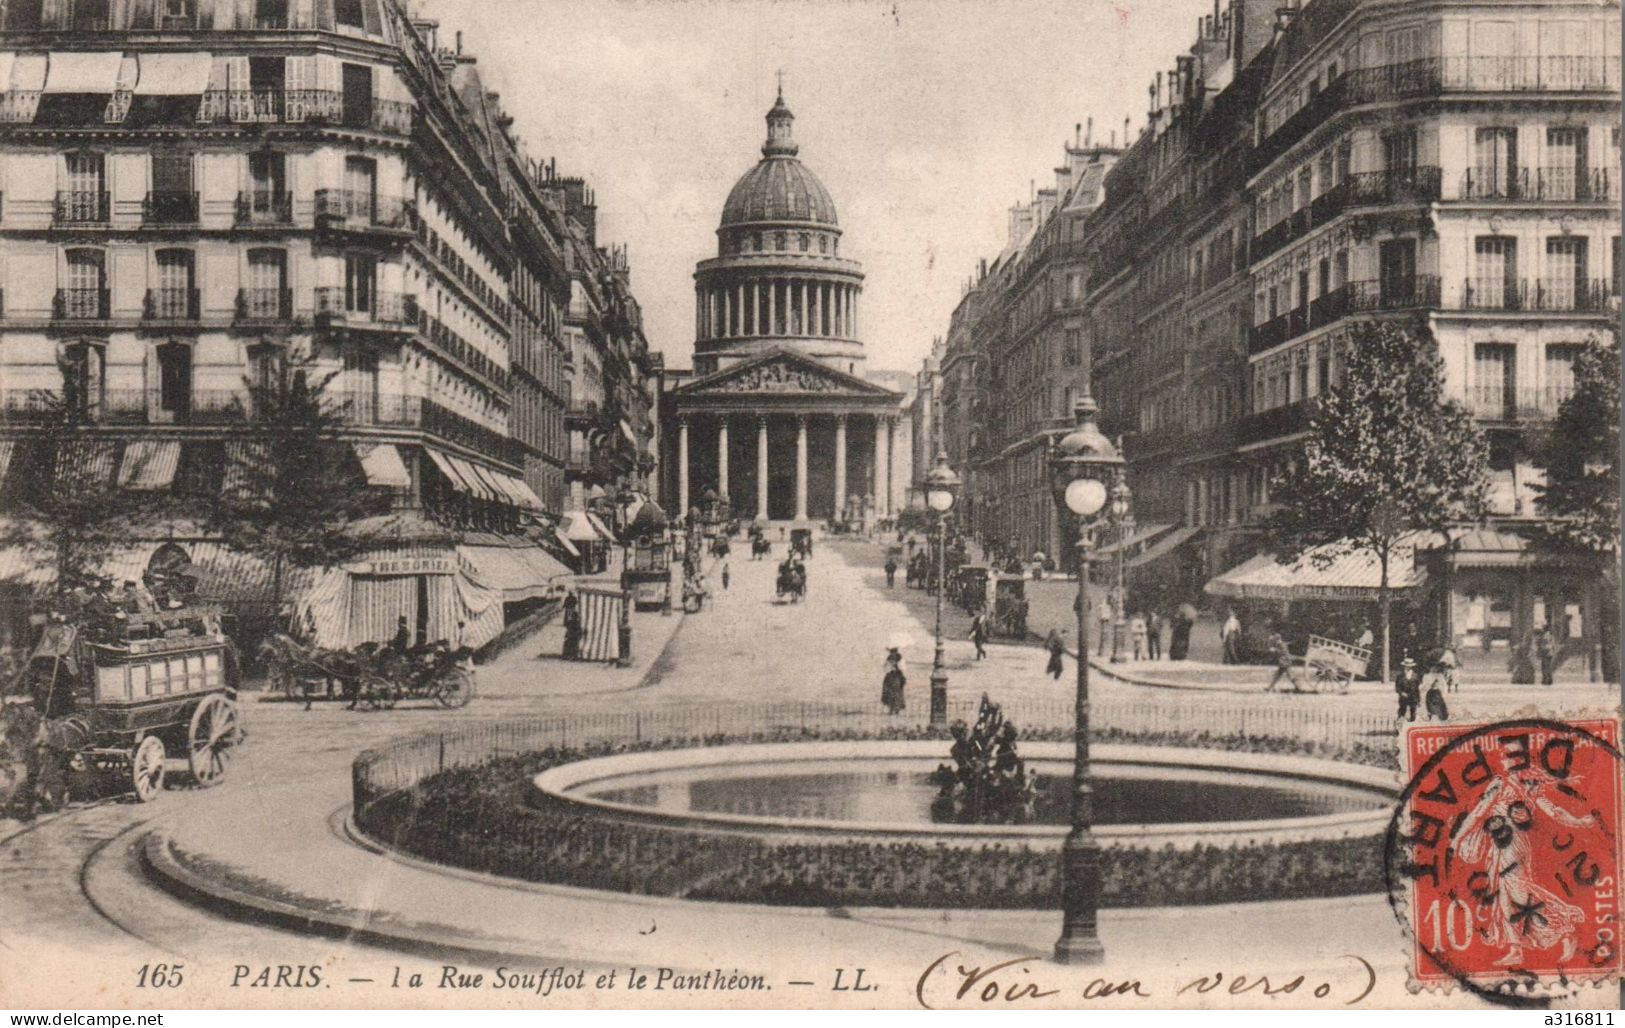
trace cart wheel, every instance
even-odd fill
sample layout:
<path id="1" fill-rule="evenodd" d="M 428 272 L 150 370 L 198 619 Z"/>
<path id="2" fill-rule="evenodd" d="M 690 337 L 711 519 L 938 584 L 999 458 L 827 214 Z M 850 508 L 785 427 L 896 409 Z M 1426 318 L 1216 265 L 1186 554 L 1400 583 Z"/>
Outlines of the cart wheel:
<path id="1" fill-rule="evenodd" d="M 154 801 L 162 791 L 165 775 L 165 747 L 157 736 L 149 735 L 144 738 L 135 749 L 131 758 L 129 774 L 134 795 L 138 801 L 144 803 Z"/>
<path id="2" fill-rule="evenodd" d="M 442 706 L 449 708 L 460 708 L 466 706 L 473 698 L 475 687 L 475 675 L 465 668 L 457 667 L 443 675 L 437 685 L 435 697 Z"/>
<path id="3" fill-rule="evenodd" d="M 194 783 L 200 787 L 212 787 L 222 779 L 229 761 L 230 749 L 238 740 L 240 733 L 236 705 L 223 696 L 213 695 L 204 700 L 193 713 L 188 733 L 190 770 Z"/>
<path id="4" fill-rule="evenodd" d="M 392 709 L 399 698 L 399 691 L 392 681 L 381 676 L 368 674 L 363 677 L 360 685 L 362 697 L 370 709 Z"/>

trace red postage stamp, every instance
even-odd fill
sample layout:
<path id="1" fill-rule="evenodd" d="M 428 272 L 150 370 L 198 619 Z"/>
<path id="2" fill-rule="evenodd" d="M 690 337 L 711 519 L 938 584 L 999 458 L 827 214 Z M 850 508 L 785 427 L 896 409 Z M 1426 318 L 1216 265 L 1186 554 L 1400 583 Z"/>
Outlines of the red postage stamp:
<path id="1" fill-rule="evenodd" d="M 1527 719 L 1485 724 L 1415 725 L 1405 731 L 1402 761 L 1406 783 L 1389 832 L 1385 857 L 1390 898 L 1412 941 L 1411 978 L 1419 986 L 1459 983 L 1478 992 L 1506 993 L 1615 977 L 1620 971 L 1621 772 L 1619 719 L 1550 720 Z"/>

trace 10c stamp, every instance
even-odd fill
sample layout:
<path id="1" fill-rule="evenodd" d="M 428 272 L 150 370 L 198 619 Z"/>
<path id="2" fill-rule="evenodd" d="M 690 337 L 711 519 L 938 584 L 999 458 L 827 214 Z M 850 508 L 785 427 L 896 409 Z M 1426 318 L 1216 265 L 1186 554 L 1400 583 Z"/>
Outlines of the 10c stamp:
<path id="1" fill-rule="evenodd" d="M 1476 992 L 1505 995 L 1616 977 L 1621 969 L 1619 905 L 1621 798 L 1620 724 L 1617 717 L 1576 720 L 1527 719 L 1484 724 L 1416 725 L 1405 730 L 1401 760 L 1406 782 L 1388 834 L 1385 861 L 1390 898 L 1412 942 L 1411 980 L 1420 987 L 1460 983 Z"/>

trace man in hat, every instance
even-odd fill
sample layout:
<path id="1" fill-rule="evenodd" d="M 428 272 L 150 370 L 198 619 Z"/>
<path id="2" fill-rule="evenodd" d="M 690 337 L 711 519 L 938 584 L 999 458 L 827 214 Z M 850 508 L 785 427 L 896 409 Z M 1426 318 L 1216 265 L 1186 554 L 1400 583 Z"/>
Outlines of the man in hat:
<path id="1" fill-rule="evenodd" d="M 1421 700 L 1421 683 L 1415 660 L 1407 653 L 1403 659 L 1400 673 L 1395 680 L 1395 687 L 1398 700 L 1398 717 L 1408 721 L 1415 721 L 1419 704 Z"/>

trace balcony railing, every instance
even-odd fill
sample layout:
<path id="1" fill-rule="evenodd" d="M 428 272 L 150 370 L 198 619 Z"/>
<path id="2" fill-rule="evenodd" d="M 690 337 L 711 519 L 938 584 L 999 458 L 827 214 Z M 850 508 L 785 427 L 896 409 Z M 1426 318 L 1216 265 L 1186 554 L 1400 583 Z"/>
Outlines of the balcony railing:
<path id="1" fill-rule="evenodd" d="M 1463 57 L 1431 58 L 1356 70 L 1346 75 L 1349 100 L 1359 103 L 1430 96 L 1453 92 L 1586 91 L 1614 91 L 1620 87 L 1620 57 L 1548 56 L 1543 57 Z"/>
<path id="2" fill-rule="evenodd" d="M 1530 169 L 1470 168 L 1463 175 L 1461 193 L 1463 200 L 1486 200 L 1562 202 L 1610 202 L 1619 200 L 1618 174 L 1607 168 L 1582 169 L 1570 165 Z"/>
<path id="3" fill-rule="evenodd" d="M 1612 281 L 1559 278 L 1536 280 L 1489 278 L 1469 278 L 1464 281 L 1460 309 L 1471 311 L 1603 313 L 1612 311 L 1618 305 Z"/>
<path id="4" fill-rule="evenodd" d="M 236 319 L 241 322 L 284 322 L 292 320 L 293 312 L 292 291 L 287 288 L 245 288 L 238 291 L 236 303 Z"/>
<path id="5" fill-rule="evenodd" d="M 1410 278 L 1383 280 L 1363 280 L 1348 283 L 1347 310 L 1353 312 L 1400 310 L 1422 307 L 1436 307 L 1440 304 L 1441 290 L 1439 276 L 1418 275 Z"/>
<path id="6" fill-rule="evenodd" d="M 412 131 L 414 108 L 410 103 L 378 99 L 347 99 L 343 91 L 308 89 L 250 89 L 246 90 L 207 90 L 202 96 L 198 118 L 203 123 L 294 123 L 343 126 L 406 135 Z"/>
<path id="7" fill-rule="evenodd" d="M 240 225 L 290 225 L 293 221 L 291 192 L 260 190 L 239 192 L 236 204 L 236 222 Z"/>
<path id="8" fill-rule="evenodd" d="M 1418 166 L 1408 168 L 1351 174 L 1347 180 L 1349 194 L 1348 203 L 1352 206 L 1388 204 L 1428 203 L 1438 200 L 1441 195 L 1442 170 L 1435 166 Z"/>
<path id="9" fill-rule="evenodd" d="M 53 302 L 53 319 L 78 321 L 85 320 L 107 320 L 110 315 L 110 294 L 108 290 L 95 288 L 69 288 L 56 290 Z"/>
<path id="10" fill-rule="evenodd" d="M 1241 418 L 1236 432 L 1238 445 L 1244 445 L 1273 439 L 1306 430 L 1309 426 L 1315 400 L 1301 400 L 1293 403 L 1246 415 Z"/>
<path id="11" fill-rule="evenodd" d="M 192 288 L 175 287 L 148 290 L 145 295 L 143 309 L 145 318 L 149 320 L 180 321 L 197 321 L 200 315 L 199 290 Z"/>
<path id="12" fill-rule="evenodd" d="M 418 309 L 413 295 L 393 292 L 362 292 L 349 290 L 344 287 L 323 287 L 315 290 L 315 312 L 318 318 L 328 322 L 363 327 L 373 326 L 399 331 L 407 330 L 418 321 Z"/>
<path id="13" fill-rule="evenodd" d="M 54 222 L 66 224 L 105 223 L 110 220 L 110 195 L 107 191 L 89 190 L 69 190 L 57 192 L 54 210 Z"/>
<path id="14" fill-rule="evenodd" d="M 315 213 L 319 225 L 340 223 L 347 228 L 367 228 L 408 229 L 410 204 L 398 197 L 379 196 L 366 191 L 341 189 L 322 189 L 315 192 Z"/>
<path id="15" fill-rule="evenodd" d="M 1553 419 L 1562 403 L 1574 393 L 1572 384 L 1526 387 L 1495 383 L 1474 386 L 1469 393 L 1469 407 L 1477 417 L 1499 421 L 1544 421 Z"/>
<path id="16" fill-rule="evenodd" d="M 194 192 L 174 191 L 156 191 L 148 193 L 143 202 L 143 222 L 150 225 L 175 224 L 197 224 L 199 216 L 198 194 Z"/>

